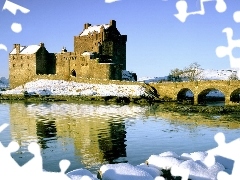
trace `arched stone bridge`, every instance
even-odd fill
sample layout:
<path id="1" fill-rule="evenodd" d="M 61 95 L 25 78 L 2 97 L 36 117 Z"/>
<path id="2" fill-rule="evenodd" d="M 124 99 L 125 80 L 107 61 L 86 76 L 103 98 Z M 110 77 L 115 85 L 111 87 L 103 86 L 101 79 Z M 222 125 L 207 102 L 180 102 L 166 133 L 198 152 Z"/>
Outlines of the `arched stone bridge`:
<path id="1" fill-rule="evenodd" d="M 193 94 L 193 98 L 194 102 L 195 105 L 201 103 L 205 98 L 208 93 L 213 90 L 218 90 L 222 92 L 224 94 L 225 98 L 225 105 L 230 104 L 234 102 L 239 102 L 240 86 L 240 81 L 218 80 L 211 80 L 207 81 L 203 81 L 183 82 L 169 82 L 155 83 L 151 83 L 149 84 L 150 86 L 155 88 L 162 99 L 163 97 L 168 98 L 172 100 L 179 100 L 184 99 L 185 96 L 186 98 L 186 92 L 190 90 Z"/>

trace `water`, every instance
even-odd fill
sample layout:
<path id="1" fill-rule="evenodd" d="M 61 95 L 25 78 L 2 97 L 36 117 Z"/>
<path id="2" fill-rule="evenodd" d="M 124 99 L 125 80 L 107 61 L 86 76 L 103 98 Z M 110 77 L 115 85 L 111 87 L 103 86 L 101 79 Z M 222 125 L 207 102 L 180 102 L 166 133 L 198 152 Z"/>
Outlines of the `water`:
<path id="1" fill-rule="evenodd" d="M 28 146 L 30 142 L 37 142 L 41 147 L 41 151 L 43 159 L 43 168 L 49 171 L 59 171 L 59 161 L 63 159 L 68 159 L 71 163 L 68 171 L 79 168 L 85 168 L 89 170 L 93 173 L 96 173 L 102 165 L 107 163 L 128 162 L 133 165 L 137 165 L 146 161 L 151 154 L 158 154 L 167 151 L 173 151 L 180 155 L 185 152 L 204 151 L 217 146 L 213 137 L 218 132 L 224 132 L 227 142 L 240 137 L 240 126 L 239 117 L 235 115 L 222 116 L 218 115 L 208 115 L 204 116 L 197 114 L 188 114 L 182 115 L 178 113 L 163 112 L 160 105 L 149 106 L 131 105 L 118 105 L 99 103 L 85 103 L 81 104 L 67 103 L 0 103 L 0 124 L 7 123 L 11 125 L 1 133 L 0 140 L 5 147 L 13 140 L 18 142 L 21 147 L 17 152 L 12 154 L 13 158 L 22 166 L 33 157 L 28 151 Z"/>

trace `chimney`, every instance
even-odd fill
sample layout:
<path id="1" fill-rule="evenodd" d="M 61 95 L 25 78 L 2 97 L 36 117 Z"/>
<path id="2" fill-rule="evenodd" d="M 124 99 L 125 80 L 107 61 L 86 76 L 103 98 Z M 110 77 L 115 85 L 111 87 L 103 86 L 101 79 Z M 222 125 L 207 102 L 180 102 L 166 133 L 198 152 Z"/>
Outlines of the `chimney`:
<path id="1" fill-rule="evenodd" d="M 16 54 L 19 54 L 20 52 L 20 44 L 14 44 L 14 48 L 16 49 Z"/>
<path id="2" fill-rule="evenodd" d="M 110 20 L 110 26 L 114 26 L 112 27 L 116 28 L 116 21 L 114 20 Z"/>
<path id="3" fill-rule="evenodd" d="M 63 53 L 67 52 L 67 51 L 66 47 L 63 47 L 61 53 Z"/>
<path id="4" fill-rule="evenodd" d="M 44 43 L 40 42 L 40 47 L 44 47 Z"/>
<path id="5" fill-rule="evenodd" d="M 85 23 L 84 26 L 84 30 L 88 28 L 88 27 L 92 25 L 88 23 Z"/>

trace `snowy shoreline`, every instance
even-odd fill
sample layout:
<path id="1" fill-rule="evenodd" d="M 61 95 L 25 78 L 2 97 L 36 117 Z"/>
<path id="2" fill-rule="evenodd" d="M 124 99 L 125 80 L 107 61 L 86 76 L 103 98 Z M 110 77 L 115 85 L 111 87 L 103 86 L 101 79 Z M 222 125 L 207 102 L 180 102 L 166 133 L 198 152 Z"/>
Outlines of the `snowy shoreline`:
<path id="1" fill-rule="evenodd" d="M 36 100 L 43 101 L 58 101 L 75 100 L 98 101 L 121 102 L 129 103 L 130 102 L 147 102 L 153 98 L 152 94 L 151 94 L 147 88 L 141 85 L 129 85 L 107 84 L 98 84 L 82 83 L 78 83 L 73 81 L 55 80 L 49 80 L 41 79 L 39 80 L 30 82 L 23 85 L 10 90 L 2 91 L 0 93 L 1 94 L 0 99 L 3 100 L 29 100 L 38 101 Z"/>
<path id="2" fill-rule="evenodd" d="M 101 166 L 97 175 L 93 174 L 89 171 L 85 169 L 78 169 L 68 172 L 66 175 L 72 179 L 86 180 L 84 179 L 93 180 L 124 180 L 128 179 L 135 180 L 162 180 L 177 179 L 181 178 L 185 180 L 189 179 L 194 180 L 215 180 L 219 179 L 230 178 L 230 175 L 234 168 L 230 162 L 230 159 L 234 160 L 238 156 L 237 152 L 231 154 L 230 151 L 234 151 L 234 149 L 230 150 L 223 146 L 220 146 L 209 150 L 201 152 L 185 153 L 179 155 L 172 151 L 169 151 L 158 154 L 152 155 L 145 162 L 135 166 L 128 163 L 106 164 Z M 236 148 L 240 141 L 240 138 L 239 138 L 227 144 L 228 145 Z M 218 132 L 214 138 L 220 141 L 224 140 L 224 134 Z M 236 178 L 238 174 L 231 174 Z"/>

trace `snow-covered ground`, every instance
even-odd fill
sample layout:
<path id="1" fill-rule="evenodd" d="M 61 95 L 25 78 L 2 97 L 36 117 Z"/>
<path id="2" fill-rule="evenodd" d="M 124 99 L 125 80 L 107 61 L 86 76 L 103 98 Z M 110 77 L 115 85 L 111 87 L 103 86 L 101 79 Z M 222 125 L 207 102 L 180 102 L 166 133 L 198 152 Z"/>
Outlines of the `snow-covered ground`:
<path id="1" fill-rule="evenodd" d="M 158 180 L 166 180 L 163 176 L 163 170 L 170 170 L 172 176 L 181 176 L 183 180 L 191 179 L 192 180 L 220 180 L 234 179 L 234 180 L 239 178 L 239 173 L 236 172 L 237 167 L 232 166 L 229 160 L 236 160 L 231 158 L 237 158 L 237 153 L 233 153 L 233 155 L 229 155 L 231 150 L 227 150 L 226 146 L 219 147 L 203 152 L 183 153 L 181 156 L 172 151 L 164 152 L 160 154 L 156 155 L 152 155 L 148 158 L 146 162 L 135 166 L 128 163 L 108 164 L 102 165 L 100 168 L 100 173 L 103 180 Z M 71 171 L 66 174 L 72 179 L 79 180 L 91 179 L 89 180 L 97 180 L 96 175 L 85 169 L 78 169 Z M 228 144 L 229 146 L 237 148 L 239 146 L 240 138 L 233 141 Z M 223 134 L 219 133 L 215 137 L 219 138 Z M 222 158 L 214 158 L 217 156 Z"/>
<path id="2" fill-rule="evenodd" d="M 40 80 L 36 81 L 30 82 L 22 86 L 20 86 L 14 89 L 2 92 L 2 94 L 21 94 L 25 91 L 31 94 L 48 95 L 86 95 L 107 96 L 117 96 L 121 97 L 125 96 L 137 96 L 144 95 L 146 93 L 144 88 L 140 86 L 136 85 L 105 85 L 82 83 L 71 82 L 56 80 Z M 231 75 L 238 72 L 234 69 L 220 70 L 211 70 L 207 69 L 202 71 L 201 78 L 203 80 L 228 80 Z M 167 76 L 163 77 L 144 77 L 138 78 L 138 81 L 147 83 L 152 82 L 167 81 Z M 0 90 L 8 88 L 9 84 L 8 79 L 2 77 L 0 80 Z M 127 71 L 123 71 L 123 77 L 125 80 L 134 81 L 134 79 L 131 72 Z M 217 91 L 212 91 L 206 96 L 217 96 L 222 97 L 224 96 L 220 91 L 216 90 Z M 190 91 L 186 93 L 189 97 L 193 96 Z"/>
<path id="3" fill-rule="evenodd" d="M 17 87 L 11 90 L 3 91 L 2 94 L 22 94 L 25 92 L 29 93 L 27 94 L 49 95 L 68 95 L 99 96 L 116 96 L 120 97 L 139 96 L 147 96 L 146 89 L 143 87 L 139 85 L 123 85 L 109 84 L 107 85 L 97 84 L 79 83 L 71 81 L 57 80 L 48 80 L 40 79 L 42 80 L 38 80 L 26 83 L 25 85 Z"/>

